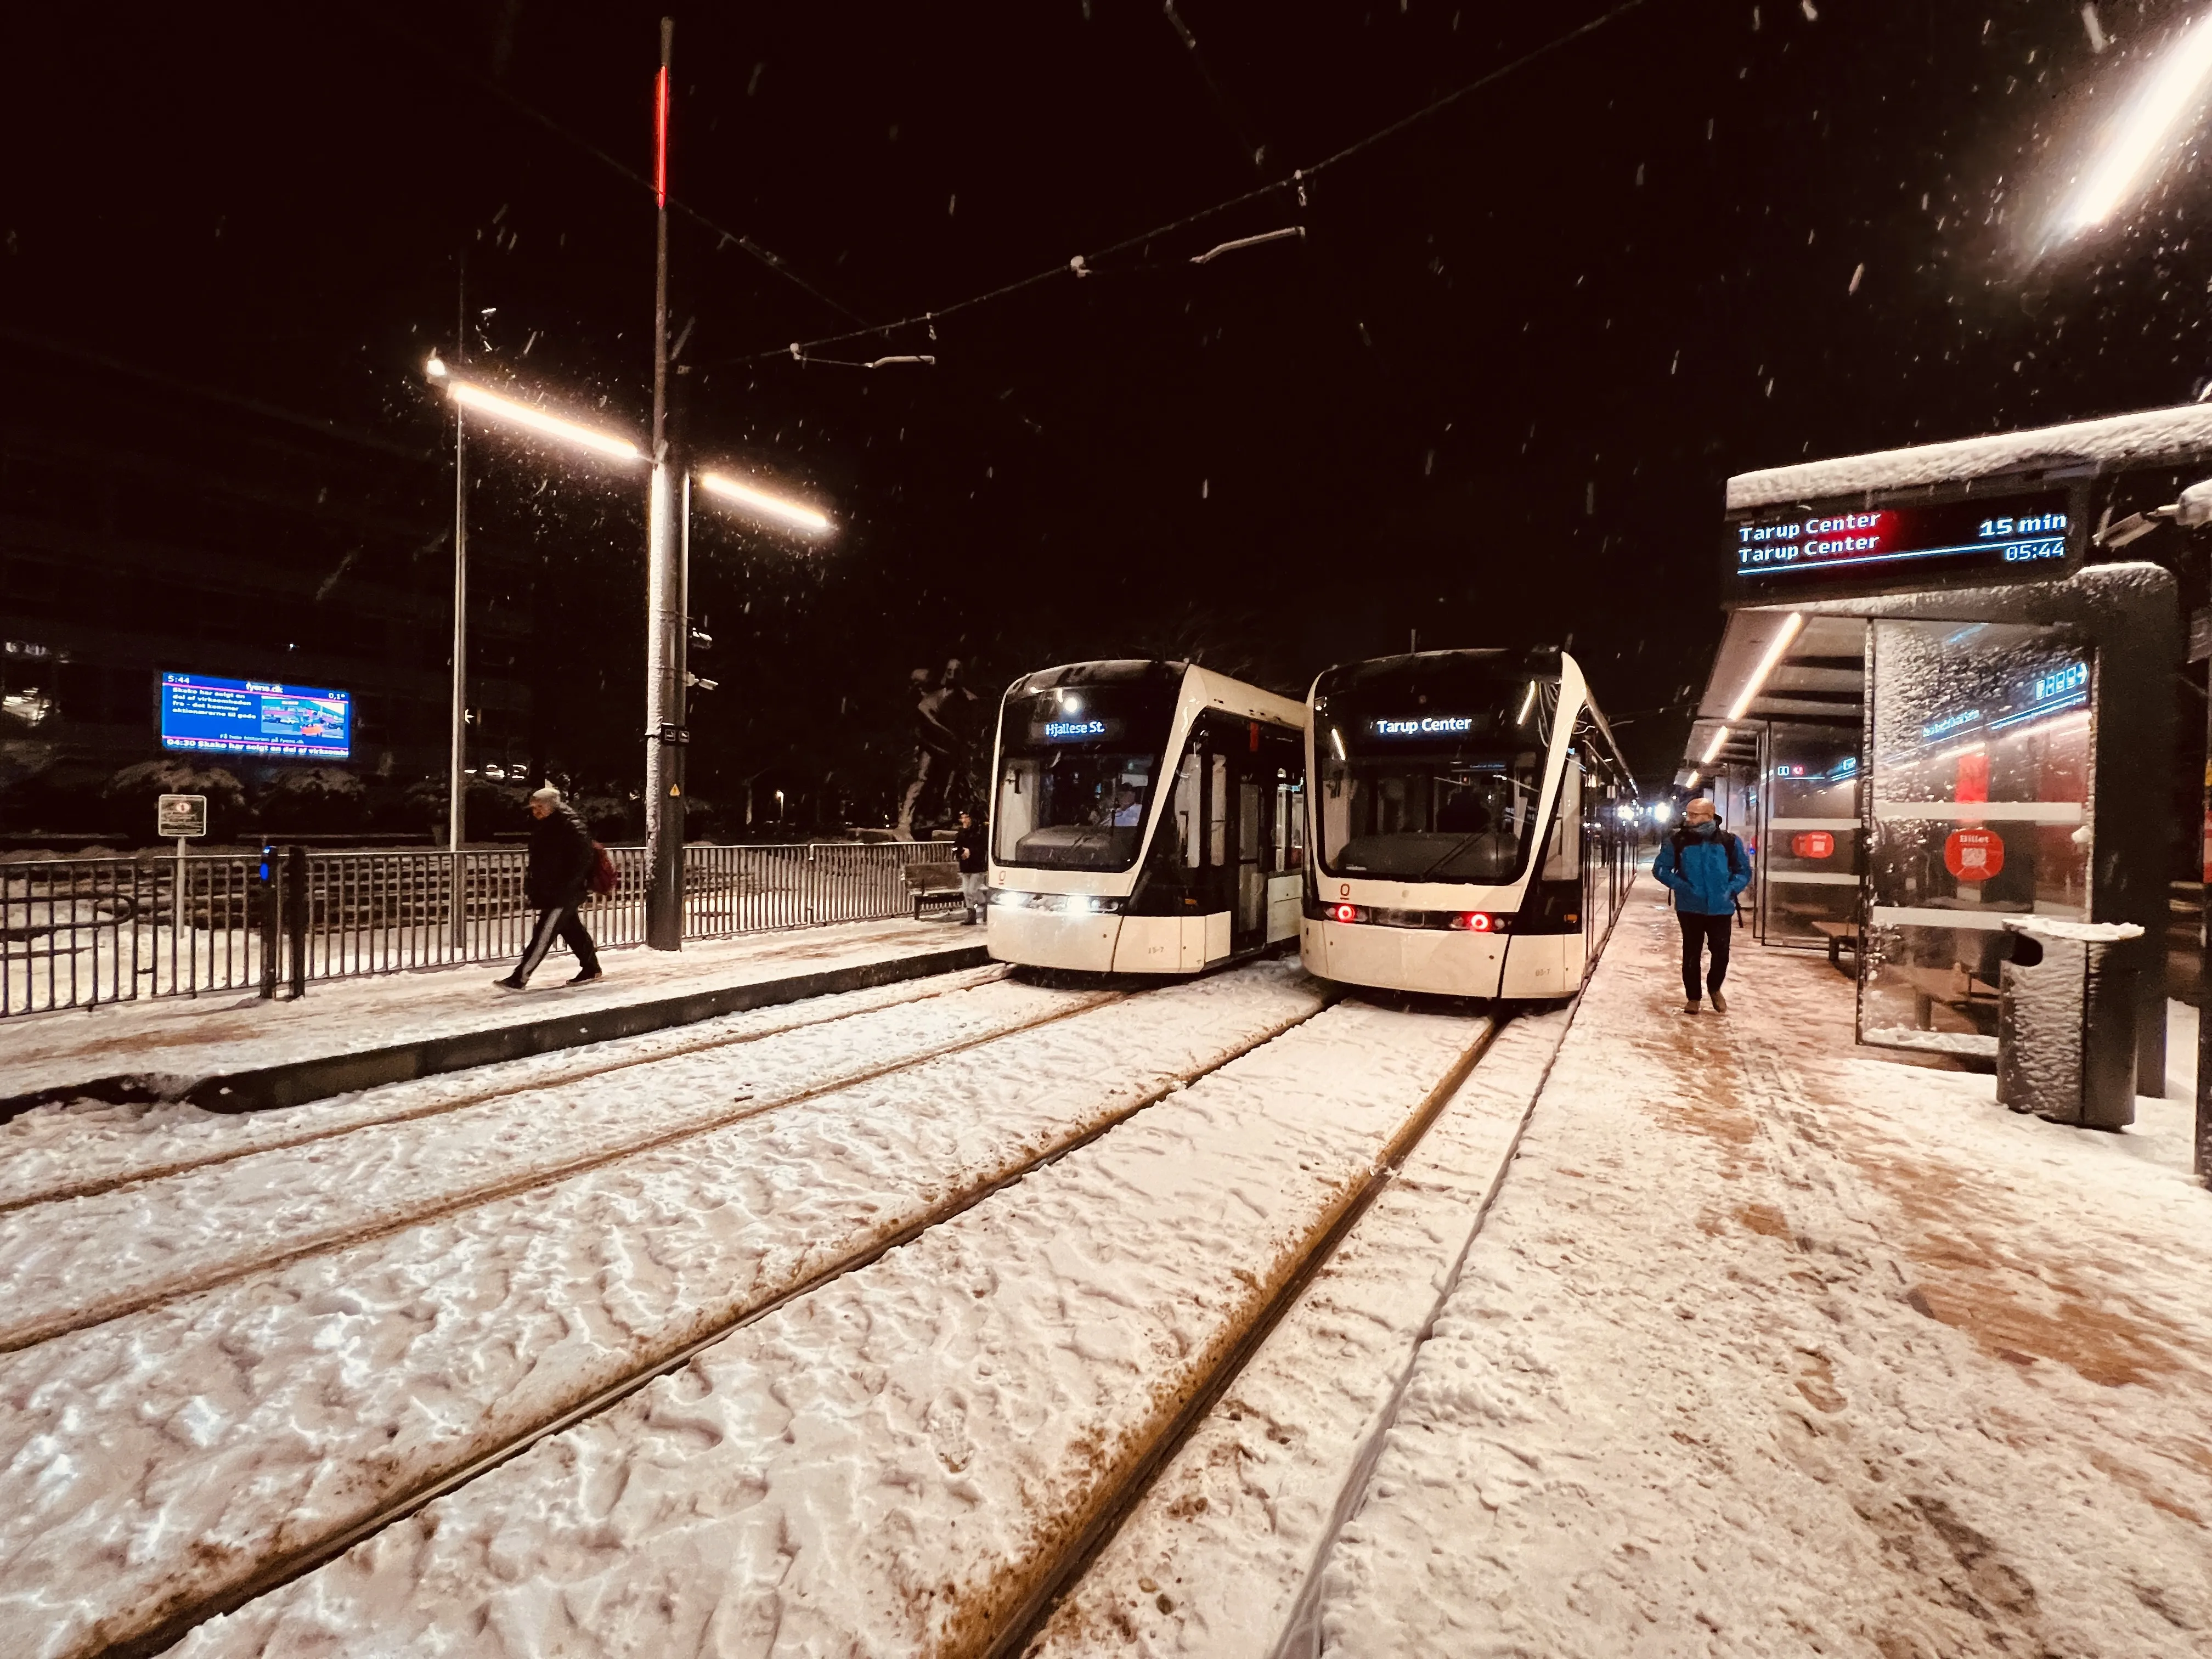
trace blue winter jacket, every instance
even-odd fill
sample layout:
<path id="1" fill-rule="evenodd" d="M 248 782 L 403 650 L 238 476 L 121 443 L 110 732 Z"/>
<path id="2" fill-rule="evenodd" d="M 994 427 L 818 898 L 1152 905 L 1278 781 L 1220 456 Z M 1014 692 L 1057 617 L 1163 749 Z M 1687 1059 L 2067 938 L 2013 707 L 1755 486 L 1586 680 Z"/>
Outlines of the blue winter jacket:
<path id="1" fill-rule="evenodd" d="M 1718 829 L 1717 822 L 1693 827 L 1686 825 L 1665 839 L 1653 863 L 1653 876 L 1674 893 L 1677 912 L 1708 915 L 1733 914 L 1737 896 L 1748 885 L 1752 872 L 1750 854 L 1738 837 Z"/>

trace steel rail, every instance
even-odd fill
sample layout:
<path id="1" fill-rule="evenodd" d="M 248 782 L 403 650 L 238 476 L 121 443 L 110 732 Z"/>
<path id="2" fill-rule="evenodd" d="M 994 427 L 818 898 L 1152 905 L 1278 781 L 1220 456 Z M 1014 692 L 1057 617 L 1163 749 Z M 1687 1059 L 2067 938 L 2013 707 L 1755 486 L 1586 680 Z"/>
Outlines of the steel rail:
<path id="1" fill-rule="evenodd" d="M 889 1253 L 1103 1137 L 1133 1116 L 1310 1021 L 1337 1000 L 1332 996 L 1165 1082 L 1021 1164 L 951 1195 L 892 1232 L 849 1253 L 668 1353 L 655 1357 L 617 1382 L 461 1465 L 416 1487 L 339 1532 L 266 1563 L 251 1577 L 165 1617 L 148 1630 L 94 1650 L 94 1659 L 150 1659 L 184 1638 L 193 1628 L 298 1579 L 442 1497 L 520 1455 L 544 1440 L 605 1412 L 745 1327 L 875 1262 Z M 1057 1019 L 1138 994 L 1124 991 L 1051 1018 Z M 1050 1021 L 1040 1022 L 943 1052 L 1009 1037 Z M 924 1062 L 934 1055 L 883 1069 L 886 1073 Z M 1462 1079 L 1471 1057 L 1453 1075 Z"/>

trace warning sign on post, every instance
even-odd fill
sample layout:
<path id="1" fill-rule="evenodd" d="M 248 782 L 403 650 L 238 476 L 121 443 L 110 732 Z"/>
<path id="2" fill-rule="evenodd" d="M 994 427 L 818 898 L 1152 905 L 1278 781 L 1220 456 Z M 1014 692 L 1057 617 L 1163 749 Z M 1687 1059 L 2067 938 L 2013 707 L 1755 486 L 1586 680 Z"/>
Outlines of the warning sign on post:
<path id="1" fill-rule="evenodd" d="M 204 794 L 161 794 L 157 800 L 157 836 L 163 839 L 204 837 L 208 832 L 208 798 Z"/>
<path id="2" fill-rule="evenodd" d="M 1981 883 L 1996 876 L 2003 868 L 2004 851 L 2002 838 L 1994 831 L 1985 829 L 1963 828 L 1952 831 L 1946 841 L 1944 855 L 1946 866 L 1954 877 L 1963 882 Z"/>

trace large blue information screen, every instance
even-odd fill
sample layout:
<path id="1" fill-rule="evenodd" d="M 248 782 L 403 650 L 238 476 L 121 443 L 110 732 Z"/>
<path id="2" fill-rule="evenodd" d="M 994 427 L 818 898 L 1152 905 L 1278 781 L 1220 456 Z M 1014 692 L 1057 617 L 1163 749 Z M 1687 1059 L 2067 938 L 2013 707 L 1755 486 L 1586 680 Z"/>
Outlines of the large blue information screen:
<path id="1" fill-rule="evenodd" d="M 253 681 L 166 672 L 161 676 L 160 732 L 163 748 L 173 750 L 231 752 L 270 757 L 345 760 L 350 756 L 350 696 L 345 691 Z"/>

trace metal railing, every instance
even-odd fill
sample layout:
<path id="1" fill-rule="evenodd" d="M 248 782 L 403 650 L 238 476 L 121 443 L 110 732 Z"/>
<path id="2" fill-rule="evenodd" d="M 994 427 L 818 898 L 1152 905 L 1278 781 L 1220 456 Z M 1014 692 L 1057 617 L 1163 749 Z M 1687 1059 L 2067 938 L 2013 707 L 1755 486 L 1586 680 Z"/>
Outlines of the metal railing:
<path id="1" fill-rule="evenodd" d="M 255 854 L 171 854 L 0 863 L 0 1017 L 154 997 L 230 991 L 301 994 L 308 982 L 447 964 L 519 957 L 535 921 L 526 896 L 524 849 L 322 851 L 292 846 L 264 866 Z M 908 915 L 907 865 L 951 863 L 952 848 L 942 842 L 690 845 L 685 850 L 685 939 L 702 939 Z M 643 847 L 614 847 L 616 891 L 590 902 L 586 920 L 601 947 L 643 943 L 648 868 Z"/>

